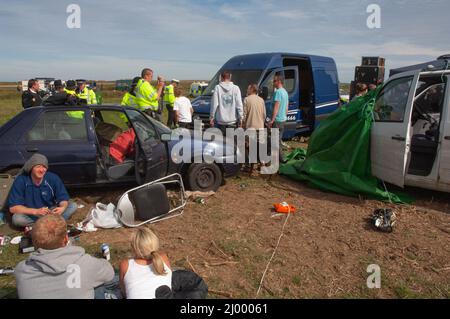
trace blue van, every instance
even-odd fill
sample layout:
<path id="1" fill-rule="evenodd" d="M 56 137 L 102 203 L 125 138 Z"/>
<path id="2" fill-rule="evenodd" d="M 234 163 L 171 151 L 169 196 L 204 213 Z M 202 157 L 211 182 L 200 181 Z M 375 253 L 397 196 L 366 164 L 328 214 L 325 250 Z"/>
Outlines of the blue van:
<path id="1" fill-rule="evenodd" d="M 244 99 L 249 84 L 256 83 L 260 88 L 261 95 L 266 101 L 267 115 L 272 114 L 273 82 L 274 75 L 279 74 L 283 75 L 285 79 L 285 87 L 289 94 L 289 103 L 288 118 L 284 138 L 288 139 L 300 134 L 310 134 L 320 121 L 336 110 L 339 106 L 339 85 L 337 69 L 333 58 L 309 55 L 284 53 L 262 53 L 237 56 L 232 58 L 223 65 L 210 82 L 203 95 L 193 100 L 194 119 L 201 119 L 205 126 L 209 125 L 210 102 L 214 88 L 219 83 L 221 71 L 227 70 L 232 73 L 232 81 L 239 86 Z"/>

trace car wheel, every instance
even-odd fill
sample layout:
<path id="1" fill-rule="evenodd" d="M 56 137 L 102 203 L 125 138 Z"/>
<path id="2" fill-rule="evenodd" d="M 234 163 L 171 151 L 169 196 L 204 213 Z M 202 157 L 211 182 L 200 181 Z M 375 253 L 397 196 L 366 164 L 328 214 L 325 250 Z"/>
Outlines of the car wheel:
<path id="1" fill-rule="evenodd" d="M 187 174 L 187 177 L 189 188 L 194 191 L 217 191 L 221 184 L 223 179 L 222 173 L 219 167 L 215 164 L 194 164 L 189 167 Z"/>

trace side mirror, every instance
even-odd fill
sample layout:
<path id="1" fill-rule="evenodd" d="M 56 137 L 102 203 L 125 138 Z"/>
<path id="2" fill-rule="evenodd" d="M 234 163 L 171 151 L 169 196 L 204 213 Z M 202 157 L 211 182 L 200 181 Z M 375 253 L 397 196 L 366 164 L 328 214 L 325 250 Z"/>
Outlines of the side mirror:
<path id="1" fill-rule="evenodd" d="M 264 86 L 265 87 L 260 88 L 259 93 L 259 95 L 262 99 L 267 100 L 267 99 L 269 95 L 269 91 L 268 87 Z"/>

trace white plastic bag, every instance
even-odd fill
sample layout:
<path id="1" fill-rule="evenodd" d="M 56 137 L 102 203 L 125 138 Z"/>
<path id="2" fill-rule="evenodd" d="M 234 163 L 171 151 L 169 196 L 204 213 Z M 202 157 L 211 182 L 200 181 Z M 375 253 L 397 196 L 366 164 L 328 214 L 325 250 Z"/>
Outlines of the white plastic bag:
<path id="1" fill-rule="evenodd" d="M 107 205 L 101 203 L 97 203 L 95 208 L 92 208 L 88 217 L 95 227 L 110 229 L 111 228 L 118 228 L 122 227 L 122 225 L 117 217 L 115 210 L 115 206 L 111 203 Z"/>

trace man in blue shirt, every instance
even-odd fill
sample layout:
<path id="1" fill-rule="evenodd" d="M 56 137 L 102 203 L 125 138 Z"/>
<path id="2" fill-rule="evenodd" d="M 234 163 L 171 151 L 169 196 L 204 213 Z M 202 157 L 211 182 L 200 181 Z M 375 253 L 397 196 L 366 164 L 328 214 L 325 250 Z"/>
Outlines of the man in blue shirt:
<path id="1" fill-rule="evenodd" d="M 287 119 L 288 106 L 289 102 L 289 97 L 287 92 L 284 87 L 284 78 L 280 75 L 274 75 L 274 86 L 276 89 L 273 99 L 273 109 L 271 121 L 268 123 L 269 128 L 279 128 L 279 158 L 280 162 L 284 162 L 282 151 L 282 137 L 284 132 L 285 126 Z"/>
<path id="2" fill-rule="evenodd" d="M 78 206 L 74 203 L 69 201 L 69 196 L 63 183 L 57 175 L 48 171 L 48 159 L 43 155 L 36 153 L 27 161 L 22 169 L 22 174 L 16 177 L 10 192 L 8 200 L 8 205 L 12 218 L 12 224 L 17 227 L 25 227 L 30 226 L 41 217 L 46 215 L 53 214 L 61 215 L 67 220 L 76 210 Z"/>

